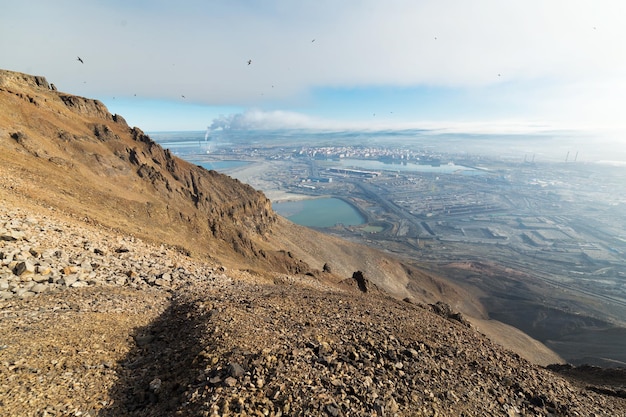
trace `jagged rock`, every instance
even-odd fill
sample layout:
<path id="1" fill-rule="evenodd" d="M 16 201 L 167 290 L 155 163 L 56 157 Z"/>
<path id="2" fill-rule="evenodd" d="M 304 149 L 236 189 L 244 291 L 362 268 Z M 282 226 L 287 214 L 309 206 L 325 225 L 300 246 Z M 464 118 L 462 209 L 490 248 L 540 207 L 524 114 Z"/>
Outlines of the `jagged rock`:
<path id="1" fill-rule="evenodd" d="M 438 303 L 432 304 L 428 304 L 433 312 L 443 317 L 460 323 L 468 327 L 472 326 L 464 317 L 460 312 L 453 311 L 450 305 L 441 301 L 436 302 Z"/>
<path id="2" fill-rule="evenodd" d="M 128 127 L 128 125 L 126 121 L 121 115 L 115 114 L 112 117 L 115 122 L 124 126 Z"/>
<path id="3" fill-rule="evenodd" d="M 89 99 L 81 97 L 60 93 L 58 96 L 66 106 L 79 113 L 85 115 L 113 121 L 113 116 L 108 111 L 105 105 L 98 100 Z"/>
<path id="4" fill-rule="evenodd" d="M 23 274 L 31 274 L 35 272 L 35 264 L 30 260 L 25 260 L 27 261 L 20 262 L 15 266 L 14 271 L 15 275 L 20 276 Z"/>
<path id="5" fill-rule="evenodd" d="M 368 283 L 363 274 L 361 271 L 357 271 L 353 273 L 352 279 L 356 281 L 358 287 L 361 292 L 367 292 L 368 290 Z"/>
<path id="6" fill-rule="evenodd" d="M 93 132 L 97 139 L 104 142 L 112 140 L 119 140 L 119 138 L 107 125 L 103 124 L 93 124 Z"/>
<path id="7" fill-rule="evenodd" d="M 37 86 L 43 87 L 49 89 L 51 89 L 51 87 L 47 81 L 45 77 L 41 76 L 34 76 L 34 79 Z"/>
<path id="8" fill-rule="evenodd" d="M 377 292 L 379 291 L 378 287 L 365 277 L 362 271 L 355 271 L 352 276 L 351 279 L 342 281 L 345 284 L 352 286 L 356 286 L 361 292 L 365 293 L 374 291 Z"/>

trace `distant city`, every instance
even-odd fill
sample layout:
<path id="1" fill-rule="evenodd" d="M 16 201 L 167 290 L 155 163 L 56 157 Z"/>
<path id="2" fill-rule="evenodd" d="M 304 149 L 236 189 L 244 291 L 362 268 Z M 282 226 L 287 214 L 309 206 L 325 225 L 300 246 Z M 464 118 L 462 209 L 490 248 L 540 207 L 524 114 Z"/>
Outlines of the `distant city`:
<path id="1" fill-rule="evenodd" d="M 182 157 L 200 165 L 219 162 L 224 163 L 221 171 L 266 193 L 278 211 L 282 201 L 313 197 L 333 197 L 341 199 L 355 208 L 364 220 L 351 225 L 337 224 L 322 230 L 348 239 L 362 242 L 431 268 L 438 268 L 464 285 L 477 287 L 492 299 L 490 316 L 520 328 L 549 345 L 572 335 L 542 334 L 542 327 L 528 318 L 514 315 L 515 305 L 525 311 L 538 304 L 571 320 L 580 315 L 596 321 L 595 327 L 625 326 L 626 318 L 626 167 L 588 161 L 576 149 L 549 152 L 539 146 L 528 152 L 516 152 L 514 148 L 530 148 L 523 138 L 481 138 L 475 152 L 464 138 L 366 134 L 354 135 L 310 134 L 306 135 L 250 134 L 233 138 L 205 141 L 203 132 L 178 135 L 157 134 L 152 137 Z M 475 272 L 482 265 L 494 265 L 499 274 L 488 276 Z M 587 322 L 579 326 L 585 329 L 592 325 Z M 228 161 L 247 162 L 229 165 Z"/>

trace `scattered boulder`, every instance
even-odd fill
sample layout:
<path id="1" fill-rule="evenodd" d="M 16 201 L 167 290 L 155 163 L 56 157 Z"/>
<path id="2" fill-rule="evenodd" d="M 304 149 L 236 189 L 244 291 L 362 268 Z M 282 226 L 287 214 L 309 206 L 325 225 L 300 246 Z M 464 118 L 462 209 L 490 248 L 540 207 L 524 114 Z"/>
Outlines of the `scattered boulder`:
<path id="1" fill-rule="evenodd" d="M 449 320 L 458 322 L 462 324 L 467 327 L 471 327 L 471 325 L 467 319 L 465 319 L 462 313 L 453 311 L 450 305 L 439 300 L 436 304 L 429 304 L 430 309 L 436 314 Z"/>
<path id="2" fill-rule="evenodd" d="M 357 271 L 353 273 L 352 279 L 356 281 L 357 284 L 360 291 L 364 293 L 368 291 L 368 282 L 361 271 Z"/>

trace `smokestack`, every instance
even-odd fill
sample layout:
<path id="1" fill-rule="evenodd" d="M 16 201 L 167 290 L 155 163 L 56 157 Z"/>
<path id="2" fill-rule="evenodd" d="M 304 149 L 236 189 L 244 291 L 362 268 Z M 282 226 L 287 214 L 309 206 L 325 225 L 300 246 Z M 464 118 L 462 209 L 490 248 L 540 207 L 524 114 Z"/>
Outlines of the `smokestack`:
<path id="1" fill-rule="evenodd" d="M 570 154 L 569 150 L 566 155 L 565 162 L 568 162 L 569 152 Z"/>
<path id="2" fill-rule="evenodd" d="M 578 151 L 577 151 L 575 155 L 574 162 L 576 162 L 577 161 Z"/>

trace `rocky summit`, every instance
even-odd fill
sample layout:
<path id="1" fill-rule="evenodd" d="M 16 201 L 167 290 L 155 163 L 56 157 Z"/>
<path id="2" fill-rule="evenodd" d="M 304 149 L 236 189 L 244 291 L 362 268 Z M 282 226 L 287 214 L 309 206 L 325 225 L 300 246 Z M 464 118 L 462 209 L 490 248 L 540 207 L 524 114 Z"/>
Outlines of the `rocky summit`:
<path id="1" fill-rule="evenodd" d="M 480 311 L 480 303 L 441 277 L 410 268 L 387 255 L 295 226 L 276 215 L 264 195 L 237 181 L 189 164 L 166 152 L 138 129 L 128 127 L 121 116 L 111 115 L 101 103 L 60 92 L 41 77 L 0 70 L 0 379 L 0 410 L 2 416 L 305 416 L 626 416 L 626 379 L 622 370 L 537 364 L 529 349 L 514 352 L 487 338 L 461 311 Z"/>

